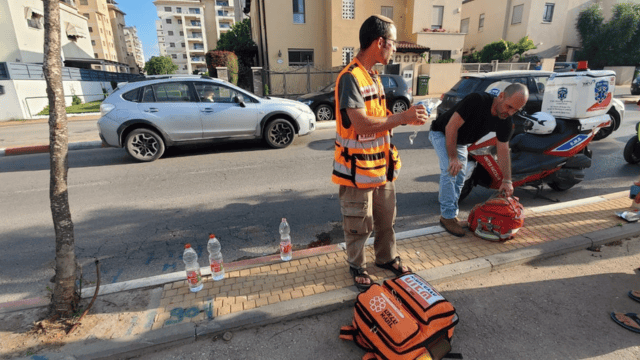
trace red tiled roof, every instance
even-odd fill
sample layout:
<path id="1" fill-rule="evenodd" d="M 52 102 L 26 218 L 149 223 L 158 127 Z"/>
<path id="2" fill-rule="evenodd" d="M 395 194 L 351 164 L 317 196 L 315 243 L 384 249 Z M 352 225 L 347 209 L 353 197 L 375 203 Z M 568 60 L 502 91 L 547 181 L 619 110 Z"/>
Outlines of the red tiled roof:
<path id="1" fill-rule="evenodd" d="M 408 52 L 415 53 L 421 53 L 426 52 L 430 50 L 430 48 L 413 43 L 405 41 L 397 41 L 396 51 L 402 53 Z"/>

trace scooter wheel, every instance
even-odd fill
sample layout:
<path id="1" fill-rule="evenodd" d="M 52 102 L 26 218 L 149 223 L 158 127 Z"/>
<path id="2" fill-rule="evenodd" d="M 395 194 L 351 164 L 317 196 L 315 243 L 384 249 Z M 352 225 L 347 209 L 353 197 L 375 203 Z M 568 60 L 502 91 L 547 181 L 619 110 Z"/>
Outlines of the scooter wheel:
<path id="1" fill-rule="evenodd" d="M 640 163 L 640 157 L 639 155 L 640 151 L 635 150 L 637 149 L 640 150 L 640 143 L 637 136 L 633 136 L 627 143 L 623 151 L 624 160 L 631 164 L 635 164 Z"/>
<path id="2" fill-rule="evenodd" d="M 555 182 L 551 182 L 547 184 L 553 189 L 553 190 L 561 192 L 562 191 L 566 191 L 573 187 L 576 184 L 567 184 Z"/>

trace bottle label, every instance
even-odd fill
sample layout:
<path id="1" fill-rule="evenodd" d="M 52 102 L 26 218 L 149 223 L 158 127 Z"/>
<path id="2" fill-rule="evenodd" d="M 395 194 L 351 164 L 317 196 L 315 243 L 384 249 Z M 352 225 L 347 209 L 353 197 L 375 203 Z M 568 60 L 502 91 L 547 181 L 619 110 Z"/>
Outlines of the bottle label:
<path id="1" fill-rule="evenodd" d="M 224 262 L 211 261 L 210 265 L 211 271 L 212 273 L 216 273 L 220 272 L 224 270 L 223 263 Z"/>
<path id="2" fill-rule="evenodd" d="M 292 247 L 291 243 L 287 243 L 281 242 L 280 245 L 280 252 L 283 253 L 289 253 L 292 251 Z"/>
<path id="3" fill-rule="evenodd" d="M 196 285 L 200 283 L 201 281 L 201 276 L 199 272 L 200 271 L 187 271 L 187 279 L 188 283 L 192 285 Z"/>

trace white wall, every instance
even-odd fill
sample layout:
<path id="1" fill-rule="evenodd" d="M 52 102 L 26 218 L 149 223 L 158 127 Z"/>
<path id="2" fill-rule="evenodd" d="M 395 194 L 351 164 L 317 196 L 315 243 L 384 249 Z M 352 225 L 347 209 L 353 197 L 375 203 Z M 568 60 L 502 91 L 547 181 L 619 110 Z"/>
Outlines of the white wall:
<path id="1" fill-rule="evenodd" d="M 14 119 L 31 119 L 46 107 L 48 103 L 45 80 L 2 80 L 0 84 L 5 87 L 5 95 L 0 95 L 0 121 L 8 121 Z M 63 81 L 66 105 L 70 107 L 72 100 L 72 95 L 74 94 L 80 97 L 83 102 L 89 102 L 103 99 L 102 90 L 103 86 L 109 93 L 113 92 L 110 82 L 70 81 Z"/>

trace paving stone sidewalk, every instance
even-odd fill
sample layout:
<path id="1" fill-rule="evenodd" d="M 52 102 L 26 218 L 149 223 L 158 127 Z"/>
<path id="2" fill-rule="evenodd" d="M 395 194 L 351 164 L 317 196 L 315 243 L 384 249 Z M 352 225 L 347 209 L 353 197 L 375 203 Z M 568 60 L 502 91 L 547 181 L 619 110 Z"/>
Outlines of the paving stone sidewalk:
<path id="1" fill-rule="evenodd" d="M 296 252 L 292 261 L 282 262 L 277 255 L 251 261 L 227 264 L 225 279 L 214 282 L 210 276 L 204 276 L 204 288 L 200 292 L 191 293 L 185 280 L 165 284 L 162 297 L 152 329 L 154 330 L 185 322 L 204 323 L 215 317 L 231 314 L 354 286 L 346 262 L 346 255 L 341 246 L 335 245 L 326 247 Z M 525 225 L 513 240 L 502 243 L 496 243 L 483 240 L 468 232 L 466 236 L 458 238 L 443 232 L 414 237 L 398 241 L 398 251 L 404 263 L 417 272 L 428 269 L 479 258 L 589 233 L 622 225 L 625 221 L 614 215 L 615 211 L 628 210 L 631 202 L 626 191 L 601 197 L 602 201 L 579 206 L 542 212 L 526 211 Z M 367 247 L 368 271 L 376 282 L 391 277 L 392 273 L 373 266 L 373 248 Z"/>

